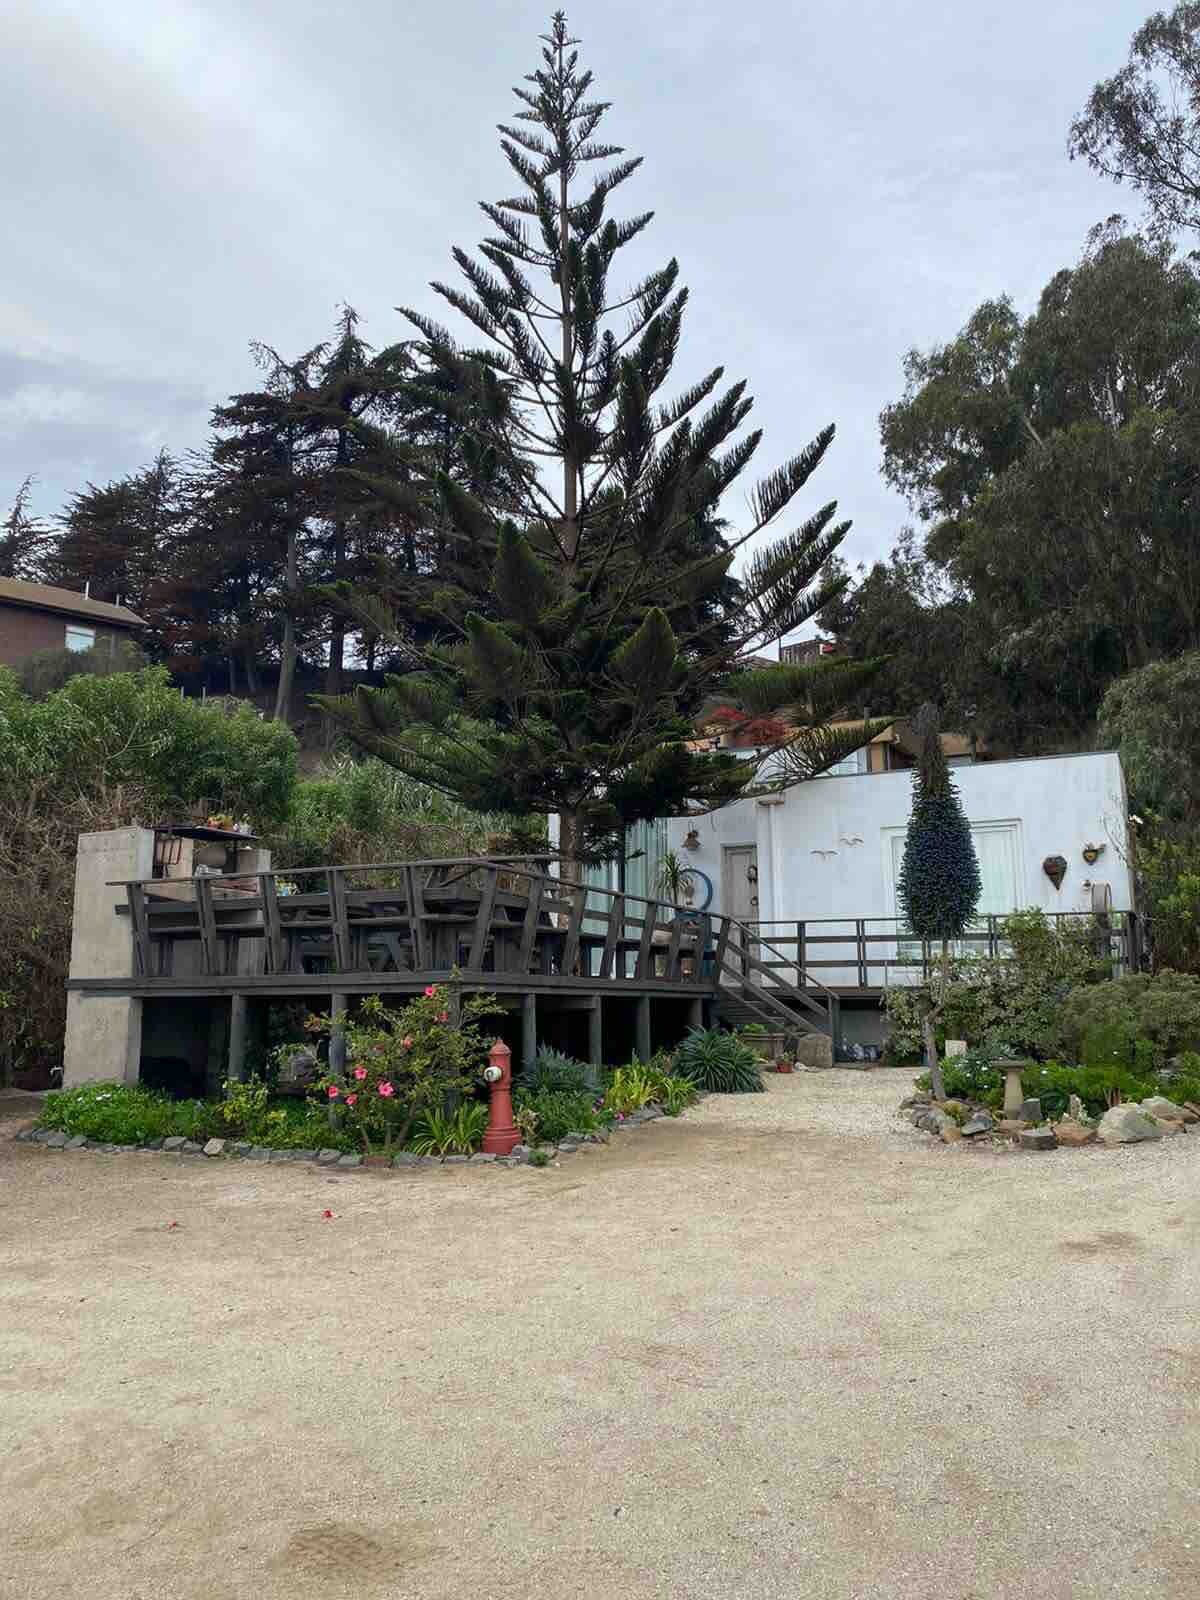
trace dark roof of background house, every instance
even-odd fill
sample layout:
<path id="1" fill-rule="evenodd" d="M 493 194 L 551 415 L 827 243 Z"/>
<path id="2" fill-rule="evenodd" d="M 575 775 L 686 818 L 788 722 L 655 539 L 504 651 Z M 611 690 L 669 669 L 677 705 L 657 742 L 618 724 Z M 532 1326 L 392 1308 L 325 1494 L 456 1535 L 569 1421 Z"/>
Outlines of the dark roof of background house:
<path id="1" fill-rule="evenodd" d="M 125 607 L 96 600 L 77 592 L 57 587 L 0 577 L 0 605 L 7 603 L 38 610 L 49 611 L 131 628 L 146 626 L 144 620 Z"/>

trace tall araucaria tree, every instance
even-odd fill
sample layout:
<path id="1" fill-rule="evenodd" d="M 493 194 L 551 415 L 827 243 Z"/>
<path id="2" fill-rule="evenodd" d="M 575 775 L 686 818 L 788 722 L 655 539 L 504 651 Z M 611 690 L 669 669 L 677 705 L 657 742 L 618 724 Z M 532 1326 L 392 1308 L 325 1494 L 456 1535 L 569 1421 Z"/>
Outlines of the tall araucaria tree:
<path id="1" fill-rule="evenodd" d="M 610 853 L 628 823 L 733 800 L 754 776 L 754 767 L 729 752 L 692 748 L 692 718 L 753 651 L 797 629 L 840 591 L 846 580 L 821 581 L 821 570 L 848 530 L 831 501 L 782 537 L 760 538 L 783 514 L 829 449 L 832 425 L 751 491 L 749 526 L 732 533 L 718 518 L 719 501 L 755 455 L 761 434 L 739 432 L 752 406 L 741 381 L 723 388 L 720 367 L 672 398 L 663 397 L 678 349 L 687 297 L 674 260 L 625 291 L 610 282 L 616 255 L 646 228 L 652 212 L 617 220 L 606 215 L 610 198 L 641 164 L 597 136 L 608 103 L 590 98 L 592 82 L 560 11 L 543 39 L 542 65 L 514 91 L 521 106 L 512 125 L 501 125 L 501 148 L 521 187 L 516 196 L 482 207 L 494 230 L 475 257 L 453 251 L 467 287 L 432 286 L 487 342 L 482 351 L 461 351 L 446 331 L 414 310 L 404 313 L 420 333 L 424 358 L 447 379 L 425 391 L 445 394 L 502 494 L 439 474 L 433 481 L 443 557 L 408 580 L 390 623 L 409 642 L 410 669 L 377 688 L 319 702 L 357 744 L 474 807 L 559 814 L 561 852 L 568 865 Z M 818 771 L 863 743 L 862 732 L 844 731 L 821 741 Z M 358 594 L 346 602 L 365 626 L 384 628 L 378 596 Z"/>
<path id="2" fill-rule="evenodd" d="M 923 940 L 941 941 L 940 971 L 933 1002 L 923 1014 L 922 1025 L 926 1062 L 937 1098 L 945 1098 L 935 1041 L 935 1024 L 944 1003 L 949 973 L 949 942 L 963 935 L 976 912 L 982 886 L 979 868 L 970 830 L 941 743 L 937 713 L 932 705 L 923 706 L 914 722 L 921 739 L 921 751 L 913 779 L 913 799 L 897 886 L 897 898 L 909 932 Z"/>

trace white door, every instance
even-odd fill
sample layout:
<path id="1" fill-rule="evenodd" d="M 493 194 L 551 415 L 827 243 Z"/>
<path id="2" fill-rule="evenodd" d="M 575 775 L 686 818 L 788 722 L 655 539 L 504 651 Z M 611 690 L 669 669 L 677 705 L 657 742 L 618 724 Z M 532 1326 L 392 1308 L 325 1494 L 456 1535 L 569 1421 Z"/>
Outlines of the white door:
<path id="1" fill-rule="evenodd" d="M 724 914 L 743 924 L 757 922 L 759 913 L 757 847 L 752 845 L 724 846 L 722 850 L 722 907 Z M 739 927 L 732 930 L 728 949 L 731 957 L 737 952 L 753 953 L 753 944 Z"/>

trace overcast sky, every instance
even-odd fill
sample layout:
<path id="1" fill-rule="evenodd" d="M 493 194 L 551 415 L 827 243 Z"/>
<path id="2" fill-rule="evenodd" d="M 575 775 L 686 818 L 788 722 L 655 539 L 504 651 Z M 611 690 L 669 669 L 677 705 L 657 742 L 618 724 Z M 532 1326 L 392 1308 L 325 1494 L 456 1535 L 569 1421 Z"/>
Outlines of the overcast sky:
<path id="1" fill-rule="evenodd" d="M 374 344 L 405 336 L 395 305 L 408 302 L 450 321 L 426 283 L 454 274 L 447 252 L 488 230 L 475 205 L 513 190 L 494 127 L 513 113 L 509 86 L 534 67 L 548 8 L 527 0 L 360 0 L 351 8 L 310 0 L 14 0 L 0 11 L 4 247 L 0 295 L 0 502 L 32 471 L 40 510 L 55 513 L 73 489 L 137 469 L 162 446 L 179 453 L 202 442 L 210 406 L 252 381 L 251 339 L 294 355 L 329 334 L 339 301 L 355 305 Z M 1095 81 L 1120 67 L 1148 0 L 817 0 L 802 6 L 770 0 L 588 0 L 569 14 L 602 97 L 614 101 L 603 131 L 646 163 L 618 195 L 624 212 L 654 208 L 657 221 L 626 253 L 635 274 L 676 255 L 693 296 L 677 369 L 682 383 L 719 363 L 748 381 L 766 437 L 755 465 L 764 472 L 833 419 L 839 436 L 807 495 L 806 510 L 835 495 L 856 524 L 844 551 L 855 563 L 887 553 L 906 511 L 880 478 L 877 413 L 901 392 L 903 352 L 950 337 L 983 298 L 1006 292 L 1027 310 L 1051 272 L 1075 260 L 1090 225 L 1137 202 L 1065 157 L 1067 126 Z"/>

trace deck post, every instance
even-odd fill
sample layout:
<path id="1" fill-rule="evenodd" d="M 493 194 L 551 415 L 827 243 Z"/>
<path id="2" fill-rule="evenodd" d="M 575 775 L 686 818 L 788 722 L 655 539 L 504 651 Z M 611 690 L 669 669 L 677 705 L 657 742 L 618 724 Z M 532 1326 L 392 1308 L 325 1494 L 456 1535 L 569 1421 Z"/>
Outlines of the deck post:
<path id="1" fill-rule="evenodd" d="M 329 1065 L 331 1074 L 343 1078 L 346 1065 L 346 1043 L 343 1024 L 347 1008 L 347 1002 L 345 994 L 332 994 L 331 999 L 331 1016 L 333 1025 L 331 1029 L 329 1048 Z M 333 1128 L 336 1119 L 334 1103 L 331 1099 L 328 1109 L 329 1124 Z"/>
<path id="2" fill-rule="evenodd" d="M 227 1077 L 232 1081 L 243 1081 L 245 1076 L 246 1035 L 247 1031 L 247 996 L 235 993 L 230 997 L 230 1015 L 228 1049 Z"/>
<path id="3" fill-rule="evenodd" d="M 588 1048 L 590 1064 L 598 1066 L 602 1064 L 603 1056 L 603 1018 L 601 997 L 597 994 L 588 1013 Z"/>
<path id="4" fill-rule="evenodd" d="M 650 999 L 649 995 L 640 995 L 636 1002 L 636 1051 L 639 1059 L 644 1063 L 649 1062 L 652 1052 L 651 1041 L 652 1037 L 651 1030 Z"/>
<path id="5" fill-rule="evenodd" d="M 534 1068 L 537 1052 L 537 996 L 533 991 L 522 993 L 521 1002 L 522 1032 L 521 1036 L 522 1048 L 521 1058 L 523 1071 L 529 1073 Z"/>
<path id="6" fill-rule="evenodd" d="M 697 995 L 689 999 L 688 1022 L 690 1028 L 702 1029 L 704 1024 L 703 1009 L 703 996 Z"/>

